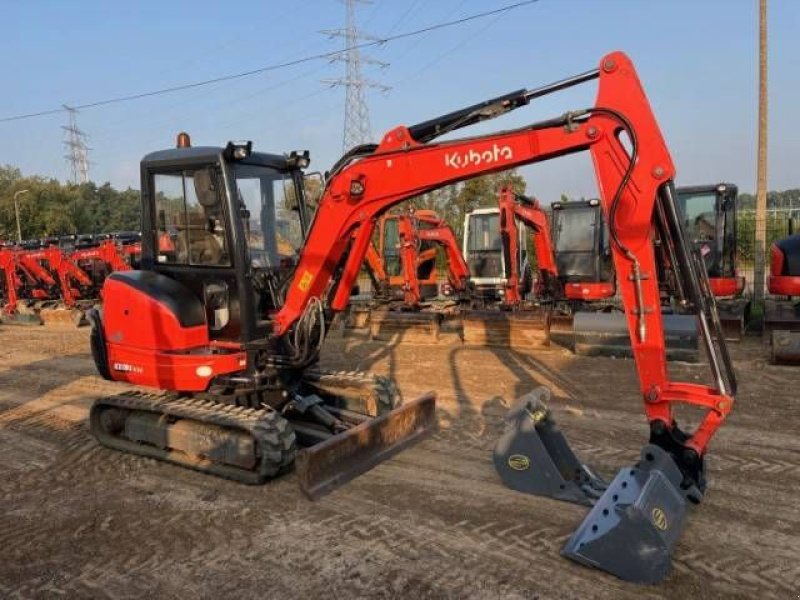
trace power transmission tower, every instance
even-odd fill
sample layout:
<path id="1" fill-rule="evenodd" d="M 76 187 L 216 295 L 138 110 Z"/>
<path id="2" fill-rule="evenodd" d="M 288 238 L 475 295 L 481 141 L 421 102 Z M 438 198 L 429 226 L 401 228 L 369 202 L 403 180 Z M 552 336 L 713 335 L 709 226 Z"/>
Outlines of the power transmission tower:
<path id="1" fill-rule="evenodd" d="M 371 0 L 344 0 L 346 8 L 346 21 L 344 29 L 326 30 L 320 32 L 331 37 L 343 37 L 345 41 L 345 51 L 333 60 L 346 62 L 345 77 L 323 80 L 323 82 L 332 86 L 345 86 L 346 96 L 343 141 L 343 153 L 358 145 L 373 142 L 368 107 L 365 94 L 367 89 L 378 89 L 385 92 L 391 88 L 364 77 L 362 73 L 362 64 L 376 65 L 382 68 L 388 67 L 388 63 L 373 59 L 362 54 L 358 45 L 361 41 L 381 41 L 376 37 L 359 31 L 356 26 L 355 11 L 356 4 L 371 4 Z"/>
<path id="2" fill-rule="evenodd" d="M 88 155 L 89 149 L 86 143 L 86 134 L 77 126 L 77 109 L 63 105 L 68 114 L 69 124 L 66 126 L 62 126 L 66 133 L 64 144 L 67 151 L 65 158 L 70 165 L 71 171 L 71 179 L 73 183 L 80 184 L 88 182 L 89 178 L 89 164 Z"/>

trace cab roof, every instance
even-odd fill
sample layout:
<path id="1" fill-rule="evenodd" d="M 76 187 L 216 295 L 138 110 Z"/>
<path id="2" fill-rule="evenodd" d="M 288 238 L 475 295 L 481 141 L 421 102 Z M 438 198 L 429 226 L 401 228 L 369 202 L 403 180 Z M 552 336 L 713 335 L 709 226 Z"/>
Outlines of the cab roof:
<path id="1" fill-rule="evenodd" d="M 217 162 L 222 161 L 225 148 L 210 146 L 197 146 L 186 148 L 172 148 L 149 153 L 141 161 L 142 165 L 158 165 L 165 166 L 192 163 Z M 275 168 L 281 170 L 287 170 L 287 158 L 283 155 L 253 152 L 243 160 L 230 160 L 226 162 Z"/>

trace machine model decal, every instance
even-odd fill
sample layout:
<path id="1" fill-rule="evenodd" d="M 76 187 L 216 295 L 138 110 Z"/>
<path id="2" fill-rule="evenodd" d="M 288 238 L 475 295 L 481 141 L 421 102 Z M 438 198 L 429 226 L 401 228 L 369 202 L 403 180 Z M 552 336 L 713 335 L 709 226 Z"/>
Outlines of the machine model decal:
<path id="1" fill-rule="evenodd" d="M 143 374 L 144 372 L 143 367 L 126 363 L 114 362 L 112 365 L 113 370 L 121 372 L 126 372 L 138 374 Z"/>

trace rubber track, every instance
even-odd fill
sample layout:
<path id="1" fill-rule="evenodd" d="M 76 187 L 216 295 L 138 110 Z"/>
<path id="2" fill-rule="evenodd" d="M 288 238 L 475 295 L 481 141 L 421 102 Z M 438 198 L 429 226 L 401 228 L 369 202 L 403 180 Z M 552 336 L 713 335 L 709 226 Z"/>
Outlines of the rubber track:
<path id="1" fill-rule="evenodd" d="M 171 462 L 200 471 L 249 484 L 260 484 L 284 471 L 293 463 L 296 452 L 295 434 L 287 420 L 272 410 L 240 407 L 166 393 L 152 393 L 132 391 L 113 396 L 99 399 L 93 404 L 90 414 L 90 429 L 95 438 L 107 447 Z M 112 436 L 104 432 L 99 423 L 100 409 L 105 407 L 167 415 L 179 418 L 243 431 L 254 438 L 258 452 L 259 462 L 255 470 L 251 471 L 234 466 L 214 463 L 208 460 L 190 457 L 178 452 L 166 450 Z"/>

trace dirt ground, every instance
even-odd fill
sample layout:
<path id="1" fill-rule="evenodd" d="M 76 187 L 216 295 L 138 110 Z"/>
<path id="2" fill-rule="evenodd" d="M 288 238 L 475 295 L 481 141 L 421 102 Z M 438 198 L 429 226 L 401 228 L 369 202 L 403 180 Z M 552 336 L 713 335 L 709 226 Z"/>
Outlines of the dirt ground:
<path id="1" fill-rule="evenodd" d="M 314 504 L 302 497 L 292 473 L 264 487 L 248 487 L 99 447 L 88 434 L 86 418 L 92 398 L 122 389 L 98 378 L 88 353 L 88 331 L 4 327 L 0 336 L 0 597 L 18 598 L 324 598 L 800 598 L 800 368 L 768 366 L 758 339 L 734 348 L 740 381 L 739 404 L 711 447 L 708 461 L 709 491 L 703 504 L 693 509 L 674 556 L 674 570 L 664 583 L 650 588 L 627 584 L 559 557 L 559 550 L 584 515 L 586 508 L 516 493 L 502 486 L 492 467 L 491 452 L 506 407 L 514 398 L 540 384 L 552 387 L 554 414 L 583 458 L 607 477 L 634 461 L 647 435 L 631 361 L 574 357 L 559 349 L 516 352 L 448 345 L 396 345 L 368 342 L 356 337 L 329 340 L 323 366 L 371 370 L 395 377 L 407 399 L 433 388 L 439 392 L 439 432 Z M 671 367 L 675 374 L 689 381 L 705 379 L 705 366 L 682 364 Z"/>

